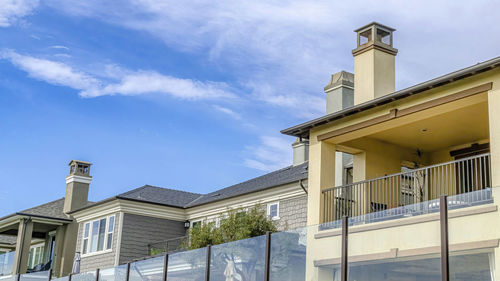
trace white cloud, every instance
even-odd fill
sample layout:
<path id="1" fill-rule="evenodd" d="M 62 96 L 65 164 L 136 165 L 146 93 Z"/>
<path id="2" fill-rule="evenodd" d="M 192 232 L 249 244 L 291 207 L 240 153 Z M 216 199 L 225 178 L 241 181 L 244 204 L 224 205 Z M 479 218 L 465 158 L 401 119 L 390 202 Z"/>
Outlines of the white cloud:
<path id="1" fill-rule="evenodd" d="M 221 106 L 217 105 L 213 105 L 214 109 L 218 111 L 228 115 L 234 119 L 239 120 L 241 119 L 241 115 L 233 110 L 226 107 Z"/>
<path id="2" fill-rule="evenodd" d="M 497 17 L 492 11 L 500 9 L 500 3 L 488 0 L 480 0 L 472 2 L 454 1 L 433 1 L 432 3 L 414 0 L 410 1 L 301 1 L 294 0 L 272 1 L 248 0 L 237 1 L 227 0 L 214 1 L 206 0 L 184 1 L 128 0 L 114 6 L 109 2 L 92 0 L 84 1 L 61 0 L 52 2 L 53 7 L 77 16 L 94 17 L 106 22 L 150 33 L 162 40 L 170 47 L 186 52 L 203 53 L 206 58 L 224 66 L 229 73 L 238 73 L 238 82 L 249 87 L 243 90 L 250 92 L 255 99 L 290 109 L 294 113 L 303 116 L 316 116 L 324 113 L 324 101 L 323 87 L 328 81 L 329 75 L 341 70 L 353 70 L 353 59 L 350 52 L 355 46 L 355 35 L 352 30 L 374 20 L 396 27 L 395 45 L 400 51 L 397 61 L 397 88 L 405 87 L 456 69 L 498 55 L 496 46 L 500 43 L 500 37 L 490 35 L 500 33 Z M 476 18 L 481 15 L 481 21 L 463 21 L 464 18 Z M 262 89 L 270 85 L 264 96 Z"/>
<path id="3" fill-rule="evenodd" d="M 7 27 L 19 20 L 19 19 L 32 13 L 35 8 L 39 5 L 39 0 L 0 0 L 0 27 Z"/>
<path id="4" fill-rule="evenodd" d="M 112 65 L 105 68 L 105 75 L 102 77 L 96 77 L 88 73 L 81 71 L 61 62 L 38 58 L 31 56 L 19 54 L 11 50 L 4 50 L 0 52 L 0 58 L 6 59 L 10 61 L 19 68 L 27 72 L 29 76 L 55 85 L 66 86 L 80 91 L 78 95 L 89 98 L 107 95 L 131 95 L 154 94 L 166 94 L 180 99 L 193 100 L 211 99 L 234 98 L 235 96 L 230 90 L 228 84 L 209 81 L 204 82 L 190 79 L 183 79 L 161 74 L 154 71 L 131 71 Z"/>
<path id="5" fill-rule="evenodd" d="M 251 168 L 268 172 L 280 169 L 291 165 L 292 157 L 292 150 L 288 138 L 283 137 L 263 136 L 259 138 L 261 143 L 257 146 L 251 146 L 246 149 L 251 156 L 244 160 L 244 165 Z"/>

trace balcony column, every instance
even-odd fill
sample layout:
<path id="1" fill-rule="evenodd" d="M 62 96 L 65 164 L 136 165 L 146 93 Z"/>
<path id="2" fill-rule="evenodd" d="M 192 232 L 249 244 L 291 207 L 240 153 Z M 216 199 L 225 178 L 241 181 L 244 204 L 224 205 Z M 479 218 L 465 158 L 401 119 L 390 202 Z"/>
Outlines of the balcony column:
<path id="1" fill-rule="evenodd" d="M 56 276 L 63 276 L 62 273 L 62 262 L 63 250 L 63 246 L 66 230 L 66 225 L 62 225 L 58 227 L 57 227 L 55 236 L 54 255 L 52 263 L 53 273 Z"/>
<path id="2" fill-rule="evenodd" d="M 315 137 L 310 140 L 309 163 L 308 196 L 308 225 L 314 225 L 322 223 L 324 218 L 322 194 L 321 191 L 335 186 L 335 159 L 336 145 L 322 141 L 318 141 Z"/>
<path id="3" fill-rule="evenodd" d="M 12 270 L 13 274 L 21 274 L 26 273 L 28 260 L 30 250 L 33 228 L 33 222 L 29 219 L 21 219 L 19 223 L 17 239 L 16 244 L 16 249 L 13 266 Z"/>
<path id="4" fill-rule="evenodd" d="M 492 186 L 496 187 L 500 186 L 500 120 L 500 111 L 498 110 L 500 107 L 500 81 L 493 82 L 493 88 L 488 93 L 488 100 L 489 122 L 490 146 L 491 160 L 492 182 Z"/>

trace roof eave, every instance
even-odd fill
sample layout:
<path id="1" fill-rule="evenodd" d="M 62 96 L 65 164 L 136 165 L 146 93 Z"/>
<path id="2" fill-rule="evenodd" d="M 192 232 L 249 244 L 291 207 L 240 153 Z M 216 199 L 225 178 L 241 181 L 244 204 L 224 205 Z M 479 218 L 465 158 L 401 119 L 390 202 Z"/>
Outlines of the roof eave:
<path id="1" fill-rule="evenodd" d="M 438 87 L 484 72 L 488 71 L 500 66 L 500 57 L 496 57 L 496 58 L 444 75 L 390 94 L 383 96 L 367 102 L 344 109 L 303 123 L 283 130 L 280 132 L 283 134 L 298 137 L 308 137 L 309 133 L 311 129 L 345 117 L 363 111 L 407 97 L 434 88 Z"/>

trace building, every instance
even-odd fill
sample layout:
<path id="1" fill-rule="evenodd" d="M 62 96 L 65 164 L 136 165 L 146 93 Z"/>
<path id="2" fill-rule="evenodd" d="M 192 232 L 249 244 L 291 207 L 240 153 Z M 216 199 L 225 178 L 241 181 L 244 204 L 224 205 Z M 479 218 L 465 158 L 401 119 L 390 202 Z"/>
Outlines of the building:
<path id="1" fill-rule="evenodd" d="M 306 225 L 307 211 L 307 162 L 308 142 L 298 140 L 292 145 L 294 156 L 293 165 L 207 194 L 200 194 L 146 185 L 98 202 L 88 202 L 88 195 L 92 178 L 90 171 L 91 163 L 77 160 L 71 161 L 69 174 L 66 178 L 66 197 L 0 218 L 0 276 L 48 269 L 52 268 L 55 276 L 64 276 L 71 273 L 75 252 L 81 253 L 81 271 L 87 271 L 102 267 L 110 267 L 148 256 L 153 252 L 177 250 L 187 234 L 189 228 L 203 222 L 217 222 L 222 214 L 231 209 L 245 208 L 260 205 L 272 219 L 277 221 L 280 229 L 301 227 Z"/>
<path id="2" fill-rule="evenodd" d="M 349 280 L 440 280 L 440 218 L 434 212 L 439 209 L 440 195 L 449 195 L 449 221 L 450 271 L 454 280 L 494 280 L 500 269 L 499 247 L 500 229 L 498 207 L 500 176 L 500 97 L 500 58 L 485 61 L 402 90 L 395 91 L 395 58 L 398 52 L 393 45 L 393 29 L 377 23 L 371 23 L 356 30 L 357 46 L 352 52 L 354 60 L 353 106 L 329 114 L 282 131 L 286 135 L 308 139 L 310 143 L 308 189 L 308 225 L 317 225 L 309 228 L 307 243 L 306 280 L 337 280 L 340 271 L 341 237 L 337 222 L 345 215 L 350 216 L 349 241 Z M 339 151 L 351 156 L 353 183 L 339 184 L 335 170 Z"/>

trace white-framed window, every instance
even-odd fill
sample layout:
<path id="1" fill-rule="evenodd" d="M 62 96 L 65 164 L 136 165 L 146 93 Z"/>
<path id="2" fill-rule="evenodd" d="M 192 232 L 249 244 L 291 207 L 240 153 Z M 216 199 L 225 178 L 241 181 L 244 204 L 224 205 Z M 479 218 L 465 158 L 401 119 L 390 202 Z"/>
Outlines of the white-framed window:
<path id="1" fill-rule="evenodd" d="M 82 246 L 82 255 L 100 252 L 103 251 L 111 250 L 112 246 L 114 230 L 115 226 L 115 216 L 114 215 L 106 217 L 84 223 L 83 229 Z"/>
<path id="2" fill-rule="evenodd" d="M 274 203 L 269 203 L 267 206 L 267 215 L 272 219 L 279 219 L 279 202 L 272 202 Z"/>
<path id="3" fill-rule="evenodd" d="M 202 220 L 199 220 L 191 222 L 191 227 L 193 228 L 197 227 L 201 227 L 202 223 Z"/>
<path id="4" fill-rule="evenodd" d="M 35 267 L 36 265 L 44 263 L 43 262 L 43 258 L 45 247 L 43 243 L 31 246 L 28 258 L 28 268 L 31 269 Z"/>

